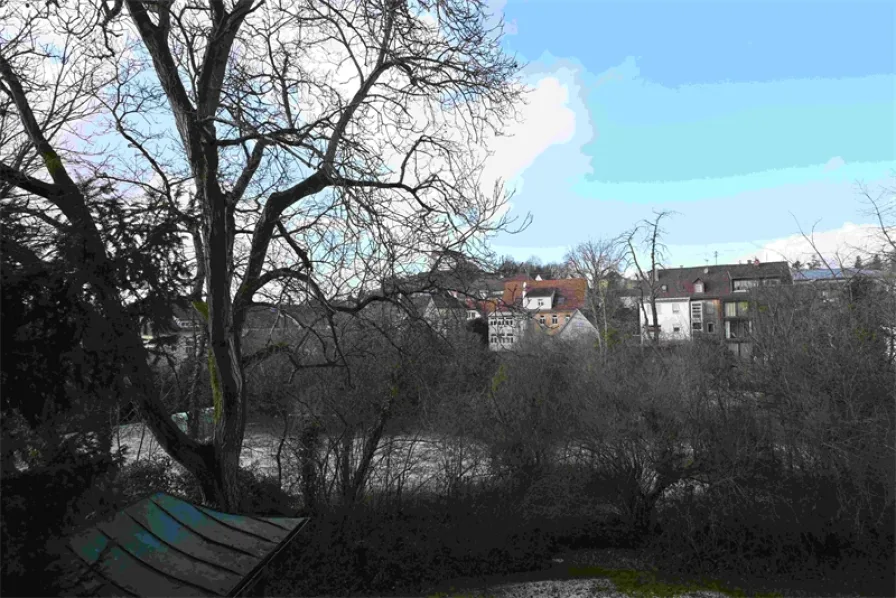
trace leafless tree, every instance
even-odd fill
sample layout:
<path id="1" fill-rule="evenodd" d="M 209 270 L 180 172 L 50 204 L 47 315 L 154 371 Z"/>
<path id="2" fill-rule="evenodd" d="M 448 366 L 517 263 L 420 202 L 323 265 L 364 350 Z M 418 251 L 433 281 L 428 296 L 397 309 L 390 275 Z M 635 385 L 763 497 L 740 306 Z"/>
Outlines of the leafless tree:
<path id="1" fill-rule="evenodd" d="M 134 398 L 163 449 L 198 478 L 206 498 L 230 509 L 238 502 L 237 472 L 247 413 L 244 367 L 254 356 L 242 354 L 241 334 L 249 307 L 286 298 L 317 303 L 327 314 L 361 312 L 366 305 L 394 299 L 369 290 L 418 267 L 432 250 L 481 253 L 483 238 L 509 224 L 501 215 L 506 197 L 499 187 L 484 193 L 479 176 L 485 153 L 475 149 L 501 131 L 522 91 L 515 78 L 517 66 L 499 47 L 501 27 L 490 28 L 484 1 L 476 0 L 405 2 L 400 0 L 272 1 L 85 0 L 0 8 L 3 26 L 0 54 L 0 184 L 4 203 L 15 201 L 36 223 L 74 239 L 78 266 L 103 315 L 95 332 L 117 348 L 121 382 Z M 215 407 L 215 432 L 211 445 L 194 440 L 175 427 L 154 393 L 146 353 L 119 285 L 107 275 L 113 265 L 88 197 L 105 190 L 117 202 L 134 202 L 151 195 L 178 217 L 183 235 L 193 235 L 193 302 L 206 323 L 210 377 Z"/>
<path id="2" fill-rule="evenodd" d="M 620 270 L 625 257 L 626 246 L 618 238 L 609 240 L 601 239 L 582 242 L 569 251 L 563 260 L 571 273 L 587 280 L 589 285 L 588 304 L 591 312 L 597 320 L 600 333 L 598 340 L 601 352 L 605 353 L 608 336 L 614 281 L 620 277 Z"/>
<path id="3" fill-rule="evenodd" d="M 665 233 L 661 226 L 664 219 L 671 217 L 675 212 L 662 211 L 656 212 L 653 220 L 643 220 L 624 236 L 628 251 L 629 264 L 634 267 L 639 280 L 642 293 L 640 304 L 645 320 L 648 321 L 647 307 L 645 300 L 650 306 L 653 324 L 652 337 L 654 343 L 659 343 L 659 334 L 658 315 L 656 305 L 657 292 L 661 287 L 659 280 L 659 269 L 664 259 L 666 248 L 662 240 Z M 648 253 L 650 270 L 645 272 L 638 257 L 639 248 Z"/>

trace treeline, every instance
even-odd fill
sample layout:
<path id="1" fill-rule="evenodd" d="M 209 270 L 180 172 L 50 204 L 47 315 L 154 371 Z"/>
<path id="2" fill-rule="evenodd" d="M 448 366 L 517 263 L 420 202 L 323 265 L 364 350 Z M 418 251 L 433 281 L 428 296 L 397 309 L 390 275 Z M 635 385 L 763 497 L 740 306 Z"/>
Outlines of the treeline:
<path id="1" fill-rule="evenodd" d="M 698 341 L 674 346 L 571 344 L 531 339 L 512 353 L 489 353 L 473 335 L 442 336 L 422 322 L 402 322 L 383 335 L 369 334 L 374 322 L 348 324 L 342 337 L 348 368 L 297 369 L 286 359 L 271 359 L 250 370 L 254 418 L 269 421 L 276 468 L 245 473 L 243 510 L 313 516 L 305 541 L 294 548 L 271 577 L 266 591 L 273 594 L 358 593 L 422 589 L 447 578 L 537 568 L 561 548 L 637 547 L 663 567 L 686 575 L 737 575 L 758 578 L 825 578 L 885 594 L 892 584 L 894 534 L 894 370 L 892 336 L 886 325 L 895 306 L 893 296 L 878 282 L 856 279 L 832 297 L 798 287 L 771 287 L 754 303 L 753 360 L 738 360 L 718 341 Z M 130 497 L 162 488 L 201 501 L 200 489 L 184 475 L 172 475 L 167 463 L 144 462 L 127 466 L 117 480 Z"/>

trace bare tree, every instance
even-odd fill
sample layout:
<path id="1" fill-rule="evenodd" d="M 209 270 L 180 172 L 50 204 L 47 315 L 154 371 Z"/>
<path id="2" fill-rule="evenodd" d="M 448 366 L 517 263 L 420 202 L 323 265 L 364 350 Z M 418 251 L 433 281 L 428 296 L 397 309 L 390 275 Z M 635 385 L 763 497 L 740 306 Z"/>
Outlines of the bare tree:
<path id="1" fill-rule="evenodd" d="M 482 238 L 508 225 L 501 215 L 506 197 L 499 187 L 484 193 L 478 177 L 485 154 L 475 148 L 502 129 L 522 91 L 514 78 L 517 66 L 499 47 L 501 28 L 488 28 L 485 3 L 478 0 L 439 0 L 417 3 L 394 0 L 278 1 L 248 0 L 194 2 L 123 0 L 83 0 L 63 5 L 1 9 L 4 24 L 0 66 L 3 130 L 0 151 L 0 183 L 45 226 L 63 230 L 76 248 L 78 265 L 103 315 L 95 331 L 117 349 L 121 384 L 133 395 L 161 446 L 199 480 L 206 499 L 230 509 L 238 502 L 237 472 L 247 413 L 244 371 L 246 363 L 276 352 L 269 347 L 259 356 L 242 354 L 241 335 L 249 307 L 285 298 L 314 302 L 328 314 L 357 314 L 370 304 L 395 298 L 368 290 L 418 267 L 432 250 L 483 251 Z M 89 195 L 99 189 L 114 189 L 115 201 L 128 202 L 141 193 L 159 198 L 178 217 L 184 235 L 194 234 L 194 305 L 205 321 L 215 420 L 214 441 L 206 445 L 180 432 L 154 394 L 145 351 L 118 281 L 107 276 L 112 267 L 99 220 L 90 208 Z"/>
<path id="2" fill-rule="evenodd" d="M 611 315 L 610 306 L 612 299 L 614 281 L 620 276 L 620 271 L 625 255 L 626 246 L 618 238 L 609 240 L 601 239 L 582 242 L 569 251 L 563 260 L 570 272 L 587 280 L 590 290 L 588 297 L 588 305 L 591 312 L 597 320 L 600 333 L 598 339 L 600 350 L 604 354 L 608 340 L 609 320 Z"/>
<path id="3" fill-rule="evenodd" d="M 653 322 L 652 337 L 654 343 L 659 343 L 659 334 L 658 315 L 656 305 L 657 293 L 661 286 L 659 279 L 659 268 L 663 261 L 666 248 L 662 241 L 665 232 L 661 226 L 663 220 L 673 215 L 675 212 L 661 211 L 656 213 L 652 220 L 643 220 L 625 235 L 625 242 L 628 248 L 628 257 L 630 265 L 634 266 L 640 283 L 641 295 L 640 306 L 646 322 L 648 317 L 645 299 L 649 302 Z M 638 257 L 638 251 L 639 247 L 648 253 L 650 270 L 649 274 L 645 272 Z"/>

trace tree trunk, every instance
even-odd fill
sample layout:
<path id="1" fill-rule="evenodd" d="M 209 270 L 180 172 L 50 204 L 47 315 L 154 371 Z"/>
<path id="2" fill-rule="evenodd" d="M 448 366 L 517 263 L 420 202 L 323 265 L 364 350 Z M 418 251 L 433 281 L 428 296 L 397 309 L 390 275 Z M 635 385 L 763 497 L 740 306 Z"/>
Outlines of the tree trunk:
<path id="1" fill-rule="evenodd" d="M 202 372 L 201 361 L 206 352 L 206 337 L 204 333 L 199 335 L 199 341 L 198 345 L 194 342 L 194 360 L 192 376 L 188 393 L 188 435 L 192 438 L 198 440 L 201 435 L 201 412 L 198 393 L 200 377 Z"/>
<path id="2" fill-rule="evenodd" d="M 317 421 L 309 420 L 304 423 L 299 439 L 299 452 L 301 483 L 301 489 L 306 510 L 310 513 L 315 513 L 319 505 L 319 493 L 317 469 L 317 461 L 320 444 L 321 427 Z"/>

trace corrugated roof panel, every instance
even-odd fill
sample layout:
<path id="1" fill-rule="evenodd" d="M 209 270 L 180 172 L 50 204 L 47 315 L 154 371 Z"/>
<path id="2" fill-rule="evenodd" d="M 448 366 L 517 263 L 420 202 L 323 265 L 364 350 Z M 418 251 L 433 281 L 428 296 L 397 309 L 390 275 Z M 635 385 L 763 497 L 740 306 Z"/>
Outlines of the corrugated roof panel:
<path id="1" fill-rule="evenodd" d="M 148 566 L 180 581 L 219 595 L 224 595 L 241 580 L 243 576 L 217 568 L 191 557 L 159 539 L 125 514 L 119 513 L 110 522 L 99 524 L 99 529 L 116 540 L 122 548 Z"/>
<path id="2" fill-rule="evenodd" d="M 98 565 L 99 572 L 117 585 L 138 596 L 167 596 L 176 597 L 215 596 L 212 592 L 203 590 L 194 586 L 177 581 L 167 577 L 162 573 L 144 566 L 140 561 L 117 546 L 112 546 L 106 557 L 102 559 Z"/>
<path id="3" fill-rule="evenodd" d="M 163 493 L 158 493 L 118 513 L 111 519 L 73 537 L 70 542 L 73 553 L 93 568 L 95 575 L 85 576 L 79 594 L 122 596 L 219 596 L 240 595 L 253 585 L 273 555 L 283 548 L 285 541 L 295 536 L 305 519 L 277 517 L 273 518 L 233 515 L 197 506 Z"/>
<path id="4" fill-rule="evenodd" d="M 226 546 L 230 546 L 251 554 L 260 559 L 271 550 L 272 546 L 270 542 L 253 536 L 238 532 L 207 515 L 189 503 L 177 499 L 171 496 L 162 494 L 156 494 L 150 498 L 156 504 L 178 521 L 199 535 L 214 542 Z"/>
<path id="5" fill-rule="evenodd" d="M 275 544 L 284 538 L 288 532 L 276 525 L 262 520 L 257 520 L 249 516 L 242 516 L 229 514 L 216 511 L 200 506 L 199 509 L 212 518 L 228 526 Z"/>
<path id="6" fill-rule="evenodd" d="M 89 564 L 95 563 L 99 558 L 102 553 L 110 547 L 109 541 L 107 537 L 94 528 L 92 528 L 73 537 L 70 541 L 71 546 L 77 555 Z"/>
<path id="7" fill-rule="evenodd" d="M 150 500 L 144 500 L 127 509 L 127 513 L 142 525 L 149 529 L 163 541 L 178 548 L 185 553 L 201 561 L 217 564 L 240 575 L 245 575 L 250 572 L 257 562 L 257 557 L 237 550 L 230 546 L 222 546 L 192 532 Z"/>

